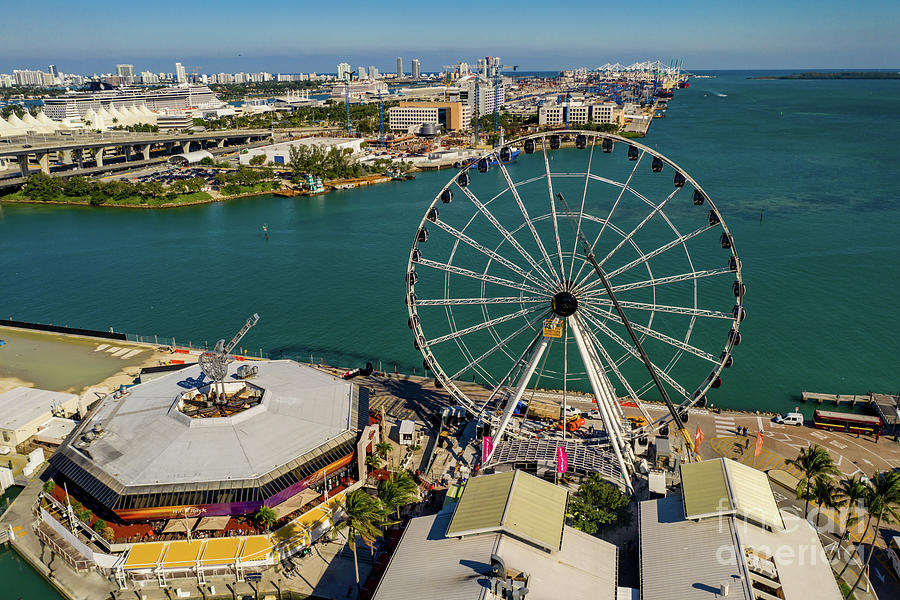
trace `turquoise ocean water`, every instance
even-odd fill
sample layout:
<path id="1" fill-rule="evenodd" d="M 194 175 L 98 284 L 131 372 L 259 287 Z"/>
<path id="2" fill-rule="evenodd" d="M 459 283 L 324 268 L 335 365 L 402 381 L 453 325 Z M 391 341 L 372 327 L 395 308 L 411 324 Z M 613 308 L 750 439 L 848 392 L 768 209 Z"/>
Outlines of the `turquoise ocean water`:
<path id="1" fill-rule="evenodd" d="M 900 392 L 900 344 L 897 332 L 900 297 L 900 149 L 900 81 L 748 81 L 749 72 L 726 72 L 713 79 L 696 79 L 671 102 L 667 118 L 655 121 L 643 142 L 668 156 L 695 177 L 716 202 L 734 235 L 745 268 L 747 319 L 742 325 L 743 339 L 722 388 L 710 399 L 718 405 L 745 409 L 788 410 L 803 390 L 844 393 Z M 0 314 L 19 319 L 146 334 L 155 333 L 197 343 L 229 336 L 254 311 L 263 318 L 244 340 L 244 347 L 308 361 L 310 355 L 350 367 L 380 360 L 384 370 L 421 371 L 421 356 L 412 347 L 404 303 L 404 272 L 412 236 L 427 205 L 453 173 L 421 173 L 415 181 L 336 192 L 312 199 L 265 197 L 174 210 L 154 211 L 3 205 L 0 209 Z M 0 571 L 22 582 L 20 596 L 35 588 L 21 569 L 0 563 Z M 575 150 L 562 150 L 554 159 L 554 170 L 583 159 Z M 262 238 L 261 224 L 269 224 L 270 240 Z"/>

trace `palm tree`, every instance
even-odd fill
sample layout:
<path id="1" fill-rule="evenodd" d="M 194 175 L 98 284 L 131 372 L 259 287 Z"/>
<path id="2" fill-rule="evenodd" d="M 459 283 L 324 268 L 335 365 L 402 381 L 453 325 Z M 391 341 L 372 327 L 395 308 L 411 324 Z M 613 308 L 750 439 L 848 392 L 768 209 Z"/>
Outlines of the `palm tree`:
<path id="1" fill-rule="evenodd" d="M 816 516 L 816 529 L 819 529 L 820 516 L 823 508 L 837 508 L 839 504 L 839 500 L 836 494 L 836 487 L 830 478 L 826 477 L 817 477 L 811 491 L 811 498 L 816 504 L 818 509 Z"/>
<path id="2" fill-rule="evenodd" d="M 841 479 L 836 487 L 835 494 L 838 506 L 847 506 L 847 514 L 844 523 L 843 531 L 832 555 L 832 559 L 837 555 L 844 540 L 849 538 L 850 529 L 859 522 L 860 516 L 858 511 L 860 501 L 865 499 L 868 488 L 858 475 L 854 475 L 848 478 Z"/>
<path id="3" fill-rule="evenodd" d="M 872 546 L 867 554 L 865 562 L 861 567 L 858 576 L 847 597 L 850 597 L 859 585 L 864 573 L 866 573 L 875 550 L 876 543 L 882 522 L 887 523 L 893 523 L 900 520 L 900 473 L 892 471 L 875 472 L 871 482 L 871 491 L 869 495 L 869 508 L 870 514 L 877 514 Z"/>
<path id="4" fill-rule="evenodd" d="M 392 466 L 392 461 L 389 455 L 393 448 L 392 444 L 388 440 L 384 440 L 379 442 L 375 446 L 375 450 L 377 454 L 381 456 L 381 458 L 389 462 Z"/>
<path id="5" fill-rule="evenodd" d="M 372 469 L 377 469 L 381 467 L 382 462 L 380 457 L 374 454 L 367 456 L 365 461 L 367 466 L 368 466 Z"/>
<path id="6" fill-rule="evenodd" d="M 813 480 L 838 474 L 839 472 L 827 450 L 813 443 L 810 447 L 801 450 L 796 459 L 784 459 L 786 464 L 797 468 L 803 475 L 797 486 L 798 496 L 805 499 L 804 518 L 808 517 L 808 508 L 810 497 L 810 490 Z"/>
<path id="7" fill-rule="evenodd" d="M 274 525 L 277 520 L 277 513 L 273 508 L 266 506 L 261 506 L 254 516 L 256 520 L 268 530 Z"/>
<path id="8" fill-rule="evenodd" d="M 400 507 L 415 501 L 419 499 L 419 487 L 410 475 L 405 472 L 392 473 L 388 480 L 381 481 L 378 486 L 378 495 L 388 511 L 396 511 L 396 515 L 399 520 L 399 511 Z"/>
<path id="9" fill-rule="evenodd" d="M 345 515 L 344 519 L 335 525 L 335 531 L 348 530 L 347 538 L 353 552 L 356 582 L 358 593 L 360 588 L 360 582 L 357 555 L 357 538 L 361 539 L 366 545 L 372 548 L 377 538 L 381 536 L 381 528 L 391 524 L 388 520 L 385 508 L 381 501 L 360 489 L 356 489 L 346 496 L 343 508 Z"/>

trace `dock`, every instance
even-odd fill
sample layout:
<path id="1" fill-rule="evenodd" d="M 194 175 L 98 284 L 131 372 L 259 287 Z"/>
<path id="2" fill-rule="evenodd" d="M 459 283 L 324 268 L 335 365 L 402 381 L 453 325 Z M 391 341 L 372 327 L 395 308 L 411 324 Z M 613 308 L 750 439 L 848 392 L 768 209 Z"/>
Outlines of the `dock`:
<path id="1" fill-rule="evenodd" d="M 876 412 L 881 419 L 884 425 L 884 429 L 886 433 L 892 433 L 896 435 L 900 429 L 897 424 L 900 424 L 900 395 L 875 394 L 871 394 L 871 402 Z"/>
<path id="2" fill-rule="evenodd" d="M 803 403 L 814 402 L 818 404 L 829 403 L 835 405 L 839 405 L 846 404 L 852 408 L 859 403 L 869 403 L 871 400 L 871 395 L 846 395 L 818 393 L 803 391 L 801 395 L 801 399 Z"/>

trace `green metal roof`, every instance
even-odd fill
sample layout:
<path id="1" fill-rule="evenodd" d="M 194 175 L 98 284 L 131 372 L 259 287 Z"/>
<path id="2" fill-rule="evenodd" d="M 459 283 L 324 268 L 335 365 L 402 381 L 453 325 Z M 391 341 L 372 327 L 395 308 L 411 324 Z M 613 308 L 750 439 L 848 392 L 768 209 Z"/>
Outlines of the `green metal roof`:
<path id="1" fill-rule="evenodd" d="M 751 467 L 729 459 L 722 458 L 697 463 L 683 464 L 681 468 L 682 485 L 686 519 L 699 519 L 704 517 L 726 515 L 738 515 L 744 518 L 775 529 L 783 529 L 784 525 L 766 474 Z"/>
<path id="2" fill-rule="evenodd" d="M 454 537 L 489 532 L 505 532 L 550 550 L 558 550 L 561 546 L 567 497 L 567 490 L 521 471 L 513 471 L 473 478 L 468 481 L 447 530 L 447 537 Z"/>
<path id="3" fill-rule="evenodd" d="M 767 475 L 763 472 L 735 461 L 723 459 L 734 501 L 736 512 L 745 518 L 775 529 L 784 529 L 784 524 L 772 491 Z"/>
<path id="4" fill-rule="evenodd" d="M 681 476 L 686 518 L 690 519 L 727 514 L 733 514 L 734 508 L 726 479 L 722 459 L 691 463 L 684 463 L 681 467 Z"/>
<path id="5" fill-rule="evenodd" d="M 448 528 L 447 535 L 451 537 L 472 533 L 491 531 L 495 531 L 501 526 L 515 472 L 516 471 L 477 477 L 468 480 L 460 498 Z"/>

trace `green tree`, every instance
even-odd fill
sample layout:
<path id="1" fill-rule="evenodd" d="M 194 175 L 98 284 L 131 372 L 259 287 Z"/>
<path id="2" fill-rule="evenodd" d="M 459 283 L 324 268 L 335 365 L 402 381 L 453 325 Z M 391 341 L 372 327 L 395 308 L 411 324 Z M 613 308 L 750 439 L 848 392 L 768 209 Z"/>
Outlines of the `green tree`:
<path id="1" fill-rule="evenodd" d="M 867 571 L 872 557 L 875 552 L 875 544 L 880 533 L 881 523 L 896 523 L 900 518 L 900 473 L 892 471 L 875 472 L 871 481 L 870 490 L 867 496 L 868 511 L 870 515 L 877 515 L 874 531 L 874 538 L 870 549 L 856 579 L 847 596 L 850 597 L 859 585 L 863 576 Z M 870 517 L 867 521 L 866 529 L 861 539 L 864 539 L 869 529 Z"/>
<path id="2" fill-rule="evenodd" d="M 86 197 L 91 195 L 92 184 L 88 179 L 82 176 L 74 176 L 66 180 L 62 185 L 62 190 L 65 195 L 69 197 Z"/>
<path id="3" fill-rule="evenodd" d="M 266 154 L 260 154 L 254 156 L 249 159 L 249 164 L 253 166 L 260 166 L 264 164 L 266 160 Z"/>
<path id="4" fill-rule="evenodd" d="M 786 464 L 796 468 L 803 474 L 796 489 L 798 497 L 805 499 L 804 517 L 808 517 L 808 507 L 811 496 L 810 490 L 814 480 L 823 477 L 830 477 L 839 473 L 839 472 L 827 450 L 814 444 L 807 448 L 801 449 L 797 457 L 793 459 L 784 459 Z"/>
<path id="5" fill-rule="evenodd" d="M 46 202 L 58 200 L 62 192 L 60 181 L 56 178 L 52 177 L 41 172 L 37 172 L 28 176 L 23 188 L 26 194 L 30 199 L 43 202 Z"/>
<path id="6" fill-rule="evenodd" d="M 379 469 L 382 465 L 382 460 L 378 455 L 373 454 L 366 457 L 365 461 L 367 466 L 368 466 L 372 469 Z"/>
<path id="7" fill-rule="evenodd" d="M 103 538 L 109 542 L 113 541 L 115 537 L 115 532 L 113 528 L 107 526 L 102 530 L 101 535 Z"/>
<path id="8" fill-rule="evenodd" d="M 107 522 L 102 519 L 97 519 L 92 526 L 92 529 L 97 533 L 102 535 L 102 533 L 107 527 Z"/>
<path id="9" fill-rule="evenodd" d="M 567 516 L 571 526 L 590 534 L 596 534 L 603 526 L 618 524 L 627 524 L 630 519 L 629 505 L 631 500 L 616 487 L 603 479 L 597 474 L 591 474 L 579 487 L 578 491 L 574 494 L 569 503 Z"/>
<path id="10" fill-rule="evenodd" d="M 399 520 L 399 509 L 407 504 L 417 501 L 419 498 L 419 486 L 407 472 L 398 472 L 391 475 L 389 479 L 380 482 L 378 486 L 378 496 L 388 511 L 392 512 L 396 511 L 396 516 Z"/>
<path id="11" fill-rule="evenodd" d="M 201 165 L 206 166 L 215 166 L 216 164 L 213 158 L 211 157 L 204 157 L 200 162 Z"/>
<path id="12" fill-rule="evenodd" d="M 817 477 L 811 489 L 811 500 L 815 502 L 818 508 L 816 516 L 816 528 L 819 528 L 820 515 L 823 509 L 834 508 L 838 507 L 839 500 L 836 496 L 836 487 L 830 477 Z"/>
<path id="13" fill-rule="evenodd" d="M 92 510 L 85 508 L 78 512 L 76 516 L 85 523 L 90 523 L 93 516 Z"/>
<path id="14" fill-rule="evenodd" d="M 254 516 L 255 520 L 267 529 L 271 528 L 277 520 L 277 514 L 273 508 L 266 506 L 261 506 L 255 514 Z"/>
<path id="15" fill-rule="evenodd" d="M 357 539 L 372 548 L 375 542 L 382 534 L 382 528 L 393 523 L 388 520 L 386 509 L 380 500 L 357 488 L 345 497 L 344 506 L 345 518 L 335 526 L 335 530 L 339 532 L 346 530 L 348 542 L 353 552 L 357 592 L 360 588 L 360 583 L 357 553 Z"/>
<path id="16" fill-rule="evenodd" d="M 847 511 L 841 535 L 833 553 L 832 557 L 836 556 L 841 546 L 845 540 L 849 538 L 850 529 L 856 525 L 860 518 L 859 512 L 860 504 L 865 499 L 868 488 L 858 475 L 853 475 L 852 477 L 841 479 L 838 483 L 835 493 L 838 505 L 847 507 Z"/>
<path id="17" fill-rule="evenodd" d="M 43 485 L 43 491 L 49 494 L 53 492 L 56 486 L 55 482 L 52 480 L 47 480 Z"/>
<path id="18" fill-rule="evenodd" d="M 378 454 L 384 459 L 388 459 L 388 454 L 392 451 L 393 447 L 391 443 L 385 440 L 379 442 L 375 445 L 375 449 Z"/>

